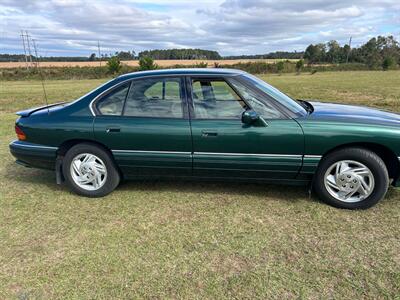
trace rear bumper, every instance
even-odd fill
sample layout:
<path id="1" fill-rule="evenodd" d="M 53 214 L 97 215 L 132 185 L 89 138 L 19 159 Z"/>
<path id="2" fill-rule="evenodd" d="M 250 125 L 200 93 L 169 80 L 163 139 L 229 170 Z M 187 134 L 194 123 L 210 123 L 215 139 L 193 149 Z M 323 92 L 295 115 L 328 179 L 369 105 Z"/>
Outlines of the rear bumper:
<path id="1" fill-rule="evenodd" d="M 16 140 L 10 143 L 9 146 L 11 154 L 14 156 L 19 164 L 29 167 L 42 168 L 47 169 L 54 170 L 57 156 L 57 152 L 58 148 L 49 146 L 42 145 L 26 142 Z"/>

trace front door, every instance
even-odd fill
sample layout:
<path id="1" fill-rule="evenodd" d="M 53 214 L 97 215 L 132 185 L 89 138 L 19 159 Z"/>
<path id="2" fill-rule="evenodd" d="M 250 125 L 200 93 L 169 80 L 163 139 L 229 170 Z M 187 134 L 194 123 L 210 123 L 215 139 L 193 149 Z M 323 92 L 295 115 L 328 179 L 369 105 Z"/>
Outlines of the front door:
<path id="1" fill-rule="evenodd" d="M 130 177 L 153 175 L 168 176 L 184 176 L 191 175 L 192 169 L 192 144 L 183 77 L 148 77 L 134 80 L 121 84 L 94 103 L 97 114 L 94 125 L 94 130 L 96 139 L 111 149 L 116 161 L 124 173 Z"/>
<path id="2" fill-rule="evenodd" d="M 273 179 L 290 179 L 295 178 L 301 166 L 304 147 L 303 134 L 298 123 L 264 101 L 260 101 L 259 96 L 250 89 L 237 82 L 223 78 L 193 77 L 187 79 L 191 101 L 190 109 L 193 144 L 193 161 L 194 175 L 202 177 L 236 178 Z M 241 120 L 242 113 L 247 109 L 252 109 L 262 116 L 261 121 L 250 125 L 243 124 Z"/>

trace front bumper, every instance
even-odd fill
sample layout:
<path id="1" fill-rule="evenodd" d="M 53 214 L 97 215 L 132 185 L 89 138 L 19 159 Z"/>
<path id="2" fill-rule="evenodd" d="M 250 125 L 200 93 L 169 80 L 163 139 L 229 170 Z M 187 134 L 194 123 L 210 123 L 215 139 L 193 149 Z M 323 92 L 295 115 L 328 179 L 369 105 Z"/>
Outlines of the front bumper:
<path id="1" fill-rule="evenodd" d="M 37 144 L 21 141 L 15 140 L 9 144 L 10 152 L 16 159 L 19 164 L 29 167 L 42 168 L 47 169 L 54 170 L 57 156 L 57 147 L 48 146 Z"/>

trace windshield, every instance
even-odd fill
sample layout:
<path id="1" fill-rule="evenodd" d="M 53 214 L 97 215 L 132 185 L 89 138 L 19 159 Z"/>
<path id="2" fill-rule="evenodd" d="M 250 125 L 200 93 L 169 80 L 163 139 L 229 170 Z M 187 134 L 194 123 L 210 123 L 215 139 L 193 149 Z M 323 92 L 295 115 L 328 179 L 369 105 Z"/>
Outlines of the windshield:
<path id="1" fill-rule="evenodd" d="M 241 75 L 241 79 L 242 78 L 253 85 L 254 85 L 259 89 L 264 92 L 284 106 L 295 113 L 307 114 L 305 108 L 296 101 L 264 81 L 255 76 L 248 74 L 245 75 Z"/>

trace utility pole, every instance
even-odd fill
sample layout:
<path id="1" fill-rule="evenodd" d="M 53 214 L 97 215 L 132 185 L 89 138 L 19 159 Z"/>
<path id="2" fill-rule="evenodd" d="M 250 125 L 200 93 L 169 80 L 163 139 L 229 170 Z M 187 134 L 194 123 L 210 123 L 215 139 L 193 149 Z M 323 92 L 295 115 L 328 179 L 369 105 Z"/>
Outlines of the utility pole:
<path id="1" fill-rule="evenodd" d="M 23 45 L 24 53 L 25 61 L 27 70 L 28 69 L 29 69 L 28 61 L 27 56 L 27 52 L 25 42 L 25 38 L 23 30 L 21 30 L 21 36 Z"/>
<path id="2" fill-rule="evenodd" d="M 31 37 L 29 35 L 27 30 L 25 32 L 26 34 L 25 35 L 27 42 L 29 57 L 29 58 L 31 65 L 33 61 L 32 60 L 32 54 L 30 42 Z"/>
<path id="3" fill-rule="evenodd" d="M 351 51 L 351 47 L 352 37 L 350 37 L 349 42 L 349 49 L 347 54 L 346 63 L 347 65 L 349 58 L 349 56 Z"/>
<path id="4" fill-rule="evenodd" d="M 100 63 L 100 68 L 101 66 L 101 57 L 100 44 L 98 39 L 98 55 Z"/>

